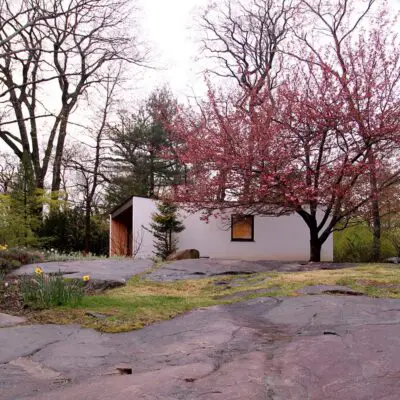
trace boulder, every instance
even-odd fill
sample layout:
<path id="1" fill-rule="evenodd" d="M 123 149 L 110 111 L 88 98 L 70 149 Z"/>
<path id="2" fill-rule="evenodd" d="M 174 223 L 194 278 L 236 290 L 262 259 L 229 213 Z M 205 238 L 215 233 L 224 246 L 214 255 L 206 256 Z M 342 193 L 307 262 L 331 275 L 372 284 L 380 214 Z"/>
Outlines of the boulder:
<path id="1" fill-rule="evenodd" d="M 184 250 L 178 251 L 169 255 L 166 260 L 169 261 L 174 261 L 188 259 L 196 259 L 200 258 L 200 254 L 198 250 L 194 249 L 188 249 Z"/>
<path id="2" fill-rule="evenodd" d="M 126 285 L 126 281 L 124 280 L 105 280 L 95 279 L 89 281 L 85 288 L 86 293 L 99 293 L 112 289 L 124 286 Z"/>
<path id="3" fill-rule="evenodd" d="M 90 311 L 88 311 L 84 314 L 87 316 L 88 316 L 98 319 L 105 319 L 109 316 L 101 313 L 98 313 Z"/>

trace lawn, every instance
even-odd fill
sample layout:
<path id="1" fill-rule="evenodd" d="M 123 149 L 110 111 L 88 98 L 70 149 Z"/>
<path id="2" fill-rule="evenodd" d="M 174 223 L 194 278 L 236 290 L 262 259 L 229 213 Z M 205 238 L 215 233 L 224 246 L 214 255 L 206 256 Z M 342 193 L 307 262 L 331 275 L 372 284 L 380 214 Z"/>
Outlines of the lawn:
<path id="1" fill-rule="evenodd" d="M 43 323 L 76 323 L 105 332 L 118 332 L 134 330 L 155 322 L 172 318 L 178 315 L 196 308 L 231 303 L 264 295 L 277 297 L 290 296 L 298 296 L 297 290 L 306 286 L 326 284 L 331 285 L 344 285 L 372 297 L 379 297 L 400 298 L 400 267 L 393 265 L 367 264 L 353 268 L 336 270 L 320 270 L 307 272 L 285 273 L 260 273 L 252 275 L 234 276 L 221 276 L 210 278 L 163 283 L 148 281 L 145 274 L 132 278 L 125 287 L 112 290 L 100 295 L 86 296 L 78 307 L 61 307 L 32 313 L 30 317 L 32 321 Z M 103 314 L 100 318 L 86 314 L 89 312 Z M 251 291 L 260 291 L 264 289 L 269 293 L 260 294 Z M 241 296 L 236 297 L 229 296 L 240 292 Z"/>

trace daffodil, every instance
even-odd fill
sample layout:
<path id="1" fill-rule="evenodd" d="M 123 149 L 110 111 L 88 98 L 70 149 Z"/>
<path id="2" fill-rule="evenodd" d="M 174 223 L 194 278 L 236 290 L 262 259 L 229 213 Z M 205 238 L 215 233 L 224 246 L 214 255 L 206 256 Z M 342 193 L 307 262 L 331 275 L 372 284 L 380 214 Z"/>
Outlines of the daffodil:
<path id="1" fill-rule="evenodd" d="M 86 276 L 82 276 L 84 277 L 82 278 L 84 282 L 88 282 L 90 280 L 90 276 L 88 275 L 84 275 Z"/>
<path id="2" fill-rule="evenodd" d="M 38 266 L 39 267 L 35 268 L 35 274 L 39 275 L 43 274 L 43 270 Z"/>

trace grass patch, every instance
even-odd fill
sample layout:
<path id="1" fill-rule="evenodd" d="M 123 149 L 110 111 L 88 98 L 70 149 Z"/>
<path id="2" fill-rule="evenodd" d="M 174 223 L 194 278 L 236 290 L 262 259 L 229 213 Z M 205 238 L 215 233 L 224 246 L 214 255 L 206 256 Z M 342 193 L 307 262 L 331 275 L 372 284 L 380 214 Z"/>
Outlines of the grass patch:
<path id="1" fill-rule="evenodd" d="M 31 319 L 37 322 L 46 323 L 78 323 L 85 327 L 92 328 L 105 332 L 120 332 L 134 330 L 155 322 L 172 318 L 178 315 L 196 308 L 214 305 L 232 303 L 256 297 L 267 296 L 279 297 L 290 296 L 298 296 L 297 291 L 301 288 L 312 285 L 344 285 L 363 293 L 368 296 L 379 297 L 400 298 L 400 268 L 396 266 L 388 266 L 376 264 L 367 264 L 362 266 L 339 270 L 325 270 L 290 273 L 260 273 L 252 275 L 234 276 L 221 276 L 210 278 L 172 282 L 153 282 L 146 279 L 146 274 L 132 278 L 125 287 L 111 290 L 104 294 L 84 297 L 78 306 L 59 307 L 49 310 L 44 310 L 33 314 Z M 240 297 L 228 299 L 224 297 L 240 292 L 252 291 L 259 289 L 269 289 L 268 293 L 264 294 L 254 293 L 244 294 Z M 100 319 L 86 315 L 87 311 L 105 314 L 105 318 Z"/>
<path id="2" fill-rule="evenodd" d="M 109 291 L 101 295 L 83 297 L 81 305 L 74 307 L 60 307 L 36 313 L 32 316 L 33 321 L 44 323 L 78 323 L 85 327 L 97 329 L 104 332 L 120 332 L 134 330 L 155 322 L 169 319 L 195 308 L 204 307 L 220 303 L 212 299 L 211 280 L 193 280 L 164 283 L 152 282 L 140 277 L 135 277 L 124 287 Z M 86 315 L 86 311 L 89 311 L 110 315 L 103 319 L 94 318 Z"/>

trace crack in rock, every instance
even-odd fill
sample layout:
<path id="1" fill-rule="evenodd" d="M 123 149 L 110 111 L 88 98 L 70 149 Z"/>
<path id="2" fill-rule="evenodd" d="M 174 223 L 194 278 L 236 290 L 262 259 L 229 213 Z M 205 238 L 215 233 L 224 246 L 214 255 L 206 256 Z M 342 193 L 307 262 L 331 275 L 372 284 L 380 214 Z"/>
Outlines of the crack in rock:
<path id="1" fill-rule="evenodd" d="M 326 335 L 331 335 L 338 336 L 340 337 L 341 335 L 334 331 L 324 331 L 323 334 Z"/>

